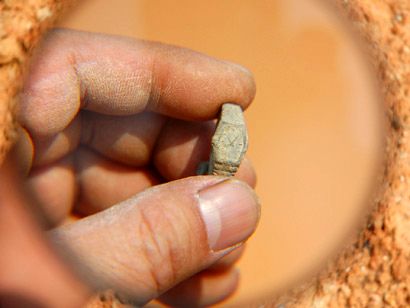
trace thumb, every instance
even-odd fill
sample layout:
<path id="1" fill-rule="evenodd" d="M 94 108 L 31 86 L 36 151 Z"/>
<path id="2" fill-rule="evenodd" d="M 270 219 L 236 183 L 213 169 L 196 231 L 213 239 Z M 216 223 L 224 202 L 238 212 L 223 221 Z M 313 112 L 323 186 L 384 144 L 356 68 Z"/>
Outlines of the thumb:
<path id="1" fill-rule="evenodd" d="M 144 304 L 182 281 L 207 267 L 246 240 L 254 231 L 258 221 L 260 208 L 253 190 L 244 183 L 235 180 L 209 176 L 187 178 L 151 188 L 109 209 L 70 225 L 63 226 L 50 232 L 51 239 L 74 264 L 77 270 L 91 283 L 99 289 L 113 288 L 138 304 Z"/>

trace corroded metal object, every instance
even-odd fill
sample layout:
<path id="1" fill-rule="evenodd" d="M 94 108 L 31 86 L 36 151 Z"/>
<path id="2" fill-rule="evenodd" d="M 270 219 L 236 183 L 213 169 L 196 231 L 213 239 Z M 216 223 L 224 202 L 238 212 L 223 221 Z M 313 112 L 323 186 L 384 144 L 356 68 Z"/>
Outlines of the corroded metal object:
<path id="1" fill-rule="evenodd" d="M 227 103 L 222 106 L 220 118 L 217 125 L 215 133 L 212 139 L 212 145 L 209 162 L 201 163 L 198 169 L 198 174 L 205 174 L 225 176 L 233 176 L 236 172 L 246 152 L 248 144 L 248 137 L 243 112 L 240 106 L 231 103 Z"/>

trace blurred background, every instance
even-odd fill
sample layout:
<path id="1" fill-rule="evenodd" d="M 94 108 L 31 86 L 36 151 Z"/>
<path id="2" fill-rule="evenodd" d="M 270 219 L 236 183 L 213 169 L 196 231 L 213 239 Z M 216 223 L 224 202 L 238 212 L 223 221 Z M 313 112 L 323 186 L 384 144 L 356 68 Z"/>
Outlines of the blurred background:
<path id="1" fill-rule="evenodd" d="M 242 279 L 239 290 L 227 303 L 232 305 L 271 297 L 276 292 L 308 277 L 317 270 L 346 243 L 348 236 L 354 233 L 369 204 L 380 159 L 382 141 L 381 106 L 369 71 L 363 56 L 345 24 L 335 15 L 331 8 L 318 1 L 284 0 L 213 0 L 203 1 L 181 0 L 176 1 L 158 0 L 88 0 L 83 2 L 63 18 L 59 26 L 90 31 L 122 35 L 179 45 L 242 64 L 254 72 L 258 90 L 255 101 L 246 114 L 250 138 L 249 155 L 258 173 L 257 191 L 262 201 L 262 220 L 256 233 L 250 240 L 246 251 L 239 264 Z"/>

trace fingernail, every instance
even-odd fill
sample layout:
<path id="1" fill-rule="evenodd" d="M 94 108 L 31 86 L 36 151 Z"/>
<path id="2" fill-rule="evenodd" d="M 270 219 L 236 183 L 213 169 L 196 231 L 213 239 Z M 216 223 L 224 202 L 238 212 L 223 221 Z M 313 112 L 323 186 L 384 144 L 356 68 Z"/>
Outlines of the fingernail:
<path id="1" fill-rule="evenodd" d="M 200 211 L 205 224 L 210 248 L 214 251 L 223 250 L 238 244 L 246 240 L 254 231 L 259 220 L 260 207 L 256 195 L 250 187 L 243 183 L 236 180 L 226 180 L 199 192 Z"/>

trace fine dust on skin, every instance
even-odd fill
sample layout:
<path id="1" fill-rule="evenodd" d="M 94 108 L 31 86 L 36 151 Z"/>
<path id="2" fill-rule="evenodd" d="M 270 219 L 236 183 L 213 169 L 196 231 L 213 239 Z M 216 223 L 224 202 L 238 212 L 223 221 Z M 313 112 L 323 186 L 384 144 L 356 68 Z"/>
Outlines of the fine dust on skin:
<path id="1" fill-rule="evenodd" d="M 82 228 L 70 228 L 70 222 L 58 229 L 66 229 L 65 231 L 66 233 L 68 228 L 71 231 L 79 231 L 82 233 L 94 230 L 96 227 L 95 223 L 101 223 L 108 226 L 117 221 L 119 217 L 127 217 L 129 213 L 135 212 L 135 204 L 139 203 L 141 199 L 148 198 L 154 196 L 161 187 L 159 186 L 155 186 L 151 188 L 146 190 L 145 190 L 134 196 L 126 200 L 107 209 L 103 212 L 98 215 L 104 215 L 104 219 L 94 219 L 93 216 L 86 217 L 81 220 Z M 56 233 L 54 230 L 50 233 Z M 79 233 L 78 236 L 82 236 Z"/>

